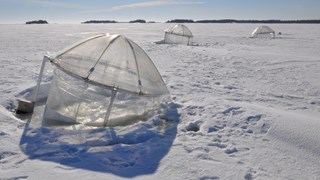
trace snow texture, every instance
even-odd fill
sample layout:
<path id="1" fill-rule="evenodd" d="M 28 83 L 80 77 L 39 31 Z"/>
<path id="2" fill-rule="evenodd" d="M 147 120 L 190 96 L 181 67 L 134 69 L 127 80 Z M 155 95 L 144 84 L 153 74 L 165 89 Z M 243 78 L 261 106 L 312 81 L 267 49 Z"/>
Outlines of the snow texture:
<path id="1" fill-rule="evenodd" d="M 249 38 L 257 24 L 188 24 L 188 28 L 193 31 L 195 46 L 159 44 L 153 43 L 164 38 L 163 30 L 169 25 L 160 23 L 146 24 L 128 24 L 122 23 L 98 25 L 90 24 L 68 25 L 51 24 L 47 25 L 0 25 L 0 70 L 0 179 L 124 179 L 128 178 L 139 179 L 308 179 L 320 179 L 320 50 L 320 25 L 267 24 L 277 32 L 282 32 L 275 38 Z M 155 63 L 171 94 L 172 104 L 162 104 L 158 111 L 148 114 L 147 120 L 124 127 L 104 128 L 87 128 L 81 125 L 59 128 L 45 127 L 30 121 L 31 117 L 25 116 L 15 117 L 14 112 L 18 98 L 27 98 L 32 96 L 43 57 L 47 52 L 54 53 L 79 40 L 100 33 L 123 34 L 141 46 Z M 52 66 L 48 63 L 39 98 L 44 100 L 52 79 Z"/>

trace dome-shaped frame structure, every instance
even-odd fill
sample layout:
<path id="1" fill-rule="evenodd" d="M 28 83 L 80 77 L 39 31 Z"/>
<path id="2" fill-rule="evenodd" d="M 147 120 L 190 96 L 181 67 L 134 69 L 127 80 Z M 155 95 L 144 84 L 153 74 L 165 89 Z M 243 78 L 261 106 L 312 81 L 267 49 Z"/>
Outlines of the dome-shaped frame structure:
<path id="1" fill-rule="evenodd" d="M 193 37 L 192 33 L 185 25 L 181 24 L 177 24 L 173 26 L 166 29 L 165 28 L 165 32 L 164 43 L 169 44 L 179 44 L 192 45 L 193 43 Z"/>
<path id="2" fill-rule="evenodd" d="M 274 39 L 275 35 L 275 31 L 269 27 L 267 26 L 260 26 L 256 28 L 252 33 L 252 37 L 273 37 Z"/>
<path id="3" fill-rule="evenodd" d="M 65 72 L 71 75 L 85 80 L 90 83 L 111 88 L 115 87 L 118 89 L 144 95 L 156 96 L 168 93 L 160 74 L 150 58 L 138 45 L 129 39 L 121 35 L 114 35 L 104 34 L 102 35 L 94 36 L 77 43 L 76 44 L 66 48 L 56 55 L 51 61 L 54 64 Z"/>
<path id="4" fill-rule="evenodd" d="M 168 96 L 169 93 L 160 74 L 150 58 L 137 44 L 121 35 L 115 35 L 104 34 L 88 38 L 71 46 L 66 48 L 53 57 L 45 57 L 44 61 L 49 59 L 57 68 L 54 72 L 54 77 L 48 97 L 44 114 L 44 118 L 53 121 L 62 121 L 66 123 L 84 123 L 88 125 L 99 126 L 113 126 L 129 124 L 128 118 L 119 117 L 129 113 L 132 116 L 142 115 L 147 110 L 154 106 L 154 98 Z M 116 120 L 110 122 L 109 117 L 111 116 Z M 38 85 L 40 84 L 42 72 L 39 77 Z M 129 106 L 132 109 L 124 109 Z"/>

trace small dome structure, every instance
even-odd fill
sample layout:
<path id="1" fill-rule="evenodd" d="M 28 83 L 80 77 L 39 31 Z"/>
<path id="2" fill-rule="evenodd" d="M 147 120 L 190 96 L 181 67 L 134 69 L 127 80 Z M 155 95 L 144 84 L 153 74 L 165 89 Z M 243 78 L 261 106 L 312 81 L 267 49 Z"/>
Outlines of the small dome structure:
<path id="1" fill-rule="evenodd" d="M 114 35 L 104 34 L 91 37 L 73 45 L 63 50 L 54 57 L 49 57 L 50 61 L 58 68 L 54 71 L 54 77 L 47 100 L 44 115 L 45 124 L 54 124 L 65 123 L 70 124 L 81 123 L 94 126 L 121 126 L 133 123 L 139 119 L 141 120 L 146 113 L 156 107 L 164 97 L 168 97 L 169 93 L 160 74 L 149 56 L 134 42 L 121 35 Z"/>
<path id="2" fill-rule="evenodd" d="M 269 27 L 267 26 L 260 26 L 256 28 L 252 33 L 252 37 L 275 37 L 275 31 Z"/>
<path id="3" fill-rule="evenodd" d="M 193 37 L 192 33 L 185 25 L 181 24 L 177 24 L 173 26 L 166 29 L 165 32 L 164 43 L 169 44 L 179 44 L 192 45 L 193 43 Z"/>

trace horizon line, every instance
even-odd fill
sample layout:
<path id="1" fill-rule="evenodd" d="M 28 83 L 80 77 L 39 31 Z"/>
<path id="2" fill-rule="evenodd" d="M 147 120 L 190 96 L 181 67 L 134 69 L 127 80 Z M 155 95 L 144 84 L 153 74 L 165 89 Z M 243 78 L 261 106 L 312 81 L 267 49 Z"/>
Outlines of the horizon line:
<path id="1" fill-rule="evenodd" d="M 258 19 L 236 19 L 228 18 L 225 18 L 221 19 L 202 19 L 198 20 L 188 19 L 174 19 L 163 21 L 152 21 L 154 20 L 147 21 L 144 19 L 134 19 L 137 20 L 145 20 L 147 24 L 148 23 L 170 23 L 170 21 L 173 21 L 172 23 L 176 23 L 174 21 L 187 21 L 185 22 L 180 22 L 183 23 L 202 23 L 198 21 L 216 21 L 218 22 L 210 22 L 213 23 L 219 23 L 218 21 L 230 21 L 230 23 L 238 21 L 241 23 L 241 21 L 249 21 L 252 23 L 255 23 L 250 21 L 262 22 L 265 22 L 270 21 L 268 22 L 274 21 L 274 23 L 279 22 L 286 22 L 290 21 L 295 22 L 302 22 L 315 21 L 319 21 L 319 22 L 316 23 L 320 23 L 320 17 L 319 19 Z M 112 19 L 94 19 L 82 21 L 64 22 L 51 21 L 51 23 L 48 21 L 43 19 L 40 19 L 36 20 L 32 20 L 23 22 L 19 22 L 5 23 L 0 22 L 0 24 L 26 24 L 26 22 L 37 21 L 43 20 L 48 22 L 48 24 L 90 24 L 84 22 L 91 21 L 116 21 L 113 23 L 130 23 L 130 21 L 134 21 L 135 20 L 123 21 L 119 21 Z M 105 23 L 103 24 L 107 24 L 109 23 Z M 95 23 L 98 24 L 100 23 Z"/>

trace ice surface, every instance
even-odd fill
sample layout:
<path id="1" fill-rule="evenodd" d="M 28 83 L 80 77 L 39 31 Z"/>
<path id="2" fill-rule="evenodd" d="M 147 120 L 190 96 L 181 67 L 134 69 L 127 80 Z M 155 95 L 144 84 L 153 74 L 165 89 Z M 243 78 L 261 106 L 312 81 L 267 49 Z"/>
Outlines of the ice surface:
<path id="1" fill-rule="evenodd" d="M 188 24 L 188 28 L 193 32 L 195 42 L 198 46 L 169 45 L 152 43 L 162 39 L 168 24 L 124 24 L 91 25 L 86 24 L 76 25 L 0 25 L 0 59 L 1 63 L 0 94 L 1 99 L 0 116 L 0 177 L 6 179 L 121 179 L 125 178 L 146 179 L 320 179 L 320 143 L 319 139 L 320 119 L 320 25 L 284 24 L 267 24 L 277 32 L 282 32 L 275 39 L 253 39 L 249 37 L 258 24 Z M 16 106 L 16 98 L 30 97 L 37 78 L 43 55 L 48 52 L 55 52 L 76 41 L 100 33 L 122 34 L 139 44 L 153 60 L 171 93 L 173 103 L 168 106 L 163 105 L 159 111 L 148 116 L 147 120 L 125 127 L 109 129 L 100 128 L 94 129 L 86 129 L 81 126 L 74 126 L 64 130 L 40 127 L 36 125 L 28 124 L 14 116 L 12 111 Z M 50 82 L 50 64 L 46 70 L 45 82 Z M 46 92 L 43 86 L 42 95 Z"/>

